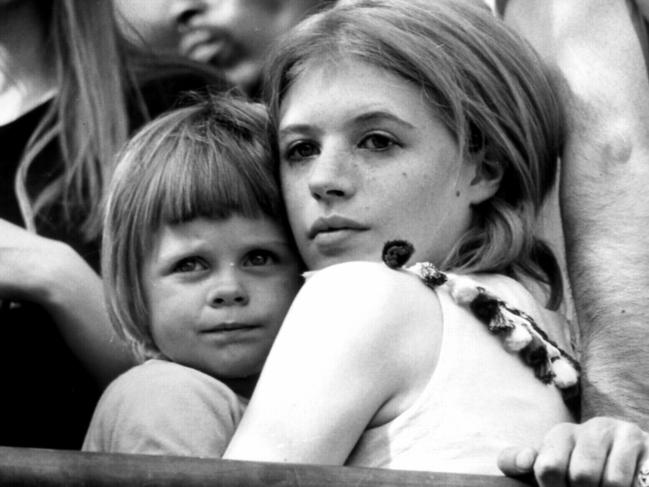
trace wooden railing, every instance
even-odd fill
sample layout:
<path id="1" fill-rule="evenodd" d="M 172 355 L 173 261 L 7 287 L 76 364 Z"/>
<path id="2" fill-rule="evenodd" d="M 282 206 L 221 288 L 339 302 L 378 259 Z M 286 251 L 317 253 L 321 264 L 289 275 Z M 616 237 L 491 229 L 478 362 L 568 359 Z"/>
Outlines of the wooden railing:
<path id="1" fill-rule="evenodd" d="M 310 487 L 327 485 L 365 487 L 402 486 L 469 487 L 521 487 L 529 484 L 505 477 L 405 471 L 344 467 L 264 463 L 163 456 L 92 453 L 73 451 L 4 447 L 0 447 L 0 485 L 75 486 L 103 486 L 117 487 L 130 485 L 168 487 L 173 486 L 186 487 L 293 486 Z"/>

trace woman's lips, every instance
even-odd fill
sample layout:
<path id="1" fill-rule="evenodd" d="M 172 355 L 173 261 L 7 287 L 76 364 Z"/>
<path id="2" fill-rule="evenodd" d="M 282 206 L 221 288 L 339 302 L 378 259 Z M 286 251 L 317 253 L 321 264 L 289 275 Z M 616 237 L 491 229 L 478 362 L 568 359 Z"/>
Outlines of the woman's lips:
<path id="1" fill-rule="evenodd" d="M 308 232 L 308 238 L 313 240 L 317 238 L 318 239 L 339 238 L 343 236 L 367 230 L 367 227 L 352 219 L 337 215 L 325 217 L 319 218 L 313 223 Z"/>
<path id="2" fill-rule="evenodd" d="M 198 62 L 207 63 L 221 67 L 226 67 L 232 64 L 236 58 L 232 44 L 224 36 L 215 36 L 208 31 L 204 30 L 188 32 L 182 40 L 180 46 L 180 53 Z"/>
<path id="3" fill-rule="evenodd" d="M 321 250 L 325 251 L 329 249 L 333 250 L 335 248 L 342 247 L 346 241 L 364 231 L 360 229 L 350 229 L 344 228 L 319 233 L 314 236 L 313 241 Z"/>
<path id="4" fill-rule="evenodd" d="M 231 58 L 230 51 L 225 43 L 221 41 L 216 43 L 207 43 L 196 46 L 187 54 L 193 60 L 218 66 L 225 67 L 231 64 Z"/>
<path id="5" fill-rule="evenodd" d="M 222 323 L 212 326 L 201 331 L 201 333 L 217 333 L 237 331 L 241 331 L 250 330 L 254 329 L 259 328 L 259 325 L 243 323 L 234 322 L 228 323 Z"/>
<path id="6" fill-rule="evenodd" d="M 349 249 L 349 242 L 359 235 L 369 230 L 369 227 L 349 218 L 336 215 L 327 217 L 318 218 L 310 228 L 307 234 L 308 238 L 316 247 L 319 253 L 330 255 L 334 255 Z"/>

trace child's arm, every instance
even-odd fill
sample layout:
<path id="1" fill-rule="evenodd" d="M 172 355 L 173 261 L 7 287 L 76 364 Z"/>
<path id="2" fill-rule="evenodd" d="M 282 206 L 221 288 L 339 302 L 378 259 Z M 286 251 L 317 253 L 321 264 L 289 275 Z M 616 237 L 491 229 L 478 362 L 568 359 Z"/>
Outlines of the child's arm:
<path id="1" fill-rule="evenodd" d="M 636 422 L 649 429 L 649 394 L 647 390 L 649 337 L 647 295 L 649 287 L 649 247 L 647 243 L 649 218 L 649 80 L 640 40 L 643 35 L 639 17 L 632 15 L 625 0 L 509 0 L 504 19 L 529 39 L 554 69 L 561 83 L 569 124 L 563 160 L 561 198 L 567 249 L 567 258 L 582 337 L 584 375 L 583 380 L 583 413 L 586 418 L 596 415 L 612 415 Z M 639 5 L 646 8 L 644 0 Z"/>
<path id="2" fill-rule="evenodd" d="M 415 277 L 404 272 L 391 270 L 381 264 L 356 262 L 331 267 L 319 272 L 308 280 L 294 301 L 267 361 L 246 413 L 225 454 L 225 458 L 268 461 L 343 464 L 366 427 L 385 423 L 401 412 L 430 376 L 437 360 L 435 352 L 440 330 L 435 324 L 436 315 L 440 320 L 439 304 L 434 294 Z"/>

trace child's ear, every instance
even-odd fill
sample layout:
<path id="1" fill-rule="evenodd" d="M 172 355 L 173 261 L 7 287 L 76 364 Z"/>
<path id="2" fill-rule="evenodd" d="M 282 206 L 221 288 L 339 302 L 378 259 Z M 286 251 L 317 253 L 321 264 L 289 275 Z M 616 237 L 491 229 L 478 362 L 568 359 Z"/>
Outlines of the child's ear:
<path id="1" fill-rule="evenodd" d="M 484 149 L 473 154 L 474 161 L 475 173 L 469 187 L 471 204 L 478 204 L 483 202 L 494 196 L 498 190 L 504 174 L 504 170 L 503 166 L 497 158 L 491 157 L 488 150 Z"/>

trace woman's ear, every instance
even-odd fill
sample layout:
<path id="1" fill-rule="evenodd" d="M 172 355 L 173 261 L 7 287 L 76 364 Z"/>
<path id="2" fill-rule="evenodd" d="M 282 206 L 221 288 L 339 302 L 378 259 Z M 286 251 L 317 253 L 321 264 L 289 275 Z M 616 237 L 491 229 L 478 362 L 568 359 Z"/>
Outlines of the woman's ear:
<path id="1" fill-rule="evenodd" d="M 481 203 L 494 196 L 500 186 L 504 173 L 504 167 L 496 157 L 490 157 L 489 151 L 484 149 L 472 155 L 474 159 L 472 166 L 476 169 L 468 188 L 470 202 L 475 205 Z"/>

